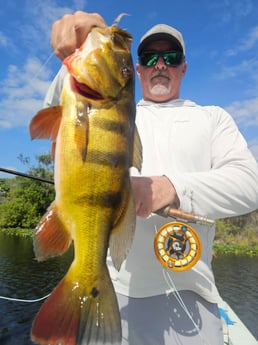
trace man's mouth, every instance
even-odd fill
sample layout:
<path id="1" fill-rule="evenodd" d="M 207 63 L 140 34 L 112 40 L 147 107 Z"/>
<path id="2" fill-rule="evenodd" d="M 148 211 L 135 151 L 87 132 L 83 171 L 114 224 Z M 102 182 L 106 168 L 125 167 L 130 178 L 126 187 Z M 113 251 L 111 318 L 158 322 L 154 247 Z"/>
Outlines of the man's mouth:
<path id="1" fill-rule="evenodd" d="M 158 76 L 154 76 L 152 79 L 152 80 L 156 80 L 159 81 L 160 79 L 160 81 L 164 80 L 168 80 L 168 77 L 166 76 L 160 75 L 156 75 Z"/>
<path id="2" fill-rule="evenodd" d="M 165 73 L 163 73 L 159 71 L 160 72 L 155 72 L 151 77 L 151 81 L 156 84 L 157 83 L 164 84 L 164 82 L 167 83 L 169 79 L 169 76 Z"/>

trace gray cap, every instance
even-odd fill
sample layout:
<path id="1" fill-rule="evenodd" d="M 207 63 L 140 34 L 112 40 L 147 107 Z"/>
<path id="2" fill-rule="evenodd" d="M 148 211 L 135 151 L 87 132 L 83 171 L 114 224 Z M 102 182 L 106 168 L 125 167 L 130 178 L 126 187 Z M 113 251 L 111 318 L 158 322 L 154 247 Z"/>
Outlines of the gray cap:
<path id="1" fill-rule="evenodd" d="M 185 54 L 185 46 L 182 34 L 176 29 L 168 25 L 164 24 L 158 24 L 154 26 L 143 35 L 140 41 L 137 52 L 139 56 L 144 48 L 145 45 L 151 42 L 159 40 L 169 40 L 173 42 L 177 48 Z"/>

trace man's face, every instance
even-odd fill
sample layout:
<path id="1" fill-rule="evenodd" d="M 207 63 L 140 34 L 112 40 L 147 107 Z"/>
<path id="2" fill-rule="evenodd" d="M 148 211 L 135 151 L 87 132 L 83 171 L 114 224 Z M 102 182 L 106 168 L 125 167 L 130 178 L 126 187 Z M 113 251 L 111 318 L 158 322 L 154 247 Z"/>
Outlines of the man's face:
<path id="1" fill-rule="evenodd" d="M 175 67 L 166 65 L 162 57 L 159 57 L 156 65 L 152 66 L 143 66 L 138 63 L 136 65 L 136 71 L 140 81 L 142 90 L 143 99 L 148 100 L 155 102 L 165 102 L 169 100 L 179 98 L 179 96 L 181 81 L 186 72 L 187 65 L 186 62 L 182 62 L 179 66 Z M 164 52 L 171 51 L 175 50 L 175 49 L 170 41 L 158 41 L 150 43 L 144 47 L 144 52 Z"/>

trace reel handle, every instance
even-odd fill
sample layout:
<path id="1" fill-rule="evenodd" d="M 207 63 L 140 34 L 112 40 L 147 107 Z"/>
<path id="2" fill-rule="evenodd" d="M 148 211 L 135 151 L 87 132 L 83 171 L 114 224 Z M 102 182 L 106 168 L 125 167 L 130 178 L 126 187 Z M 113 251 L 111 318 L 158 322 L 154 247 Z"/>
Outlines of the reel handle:
<path id="1" fill-rule="evenodd" d="M 215 221 L 204 216 L 197 215 L 179 210 L 174 208 L 172 208 L 168 205 L 154 212 L 157 214 L 164 217 L 181 218 L 179 219 L 190 221 L 188 222 L 196 223 L 202 225 L 213 226 L 215 223 Z"/>

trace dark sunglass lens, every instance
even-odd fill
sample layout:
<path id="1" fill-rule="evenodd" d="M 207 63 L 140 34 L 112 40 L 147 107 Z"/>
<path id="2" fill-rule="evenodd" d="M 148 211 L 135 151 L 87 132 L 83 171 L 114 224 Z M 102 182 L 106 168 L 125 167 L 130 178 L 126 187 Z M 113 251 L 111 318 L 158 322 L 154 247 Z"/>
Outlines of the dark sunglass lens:
<path id="1" fill-rule="evenodd" d="M 183 61 L 183 53 L 181 52 L 167 52 L 163 54 L 163 58 L 166 65 L 175 66 L 176 66 L 180 65 Z"/>
<path id="2" fill-rule="evenodd" d="M 139 57 L 139 63 L 144 66 L 153 66 L 157 63 L 159 55 L 156 53 L 144 53 L 140 56 Z"/>
<path id="3" fill-rule="evenodd" d="M 177 66 L 181 64 L 184 60 L 184 56 L 182 52 L 174 51 L 170 51 L 172 52 L 164 52 L 160 53 L 156 52 L 142 53 L 139 57 L 139 63 L 143 66 L 151 67 L 156 65 L 159 58 L 159 57 L 163 57 L 164 63 L 168 66 Z"/>

